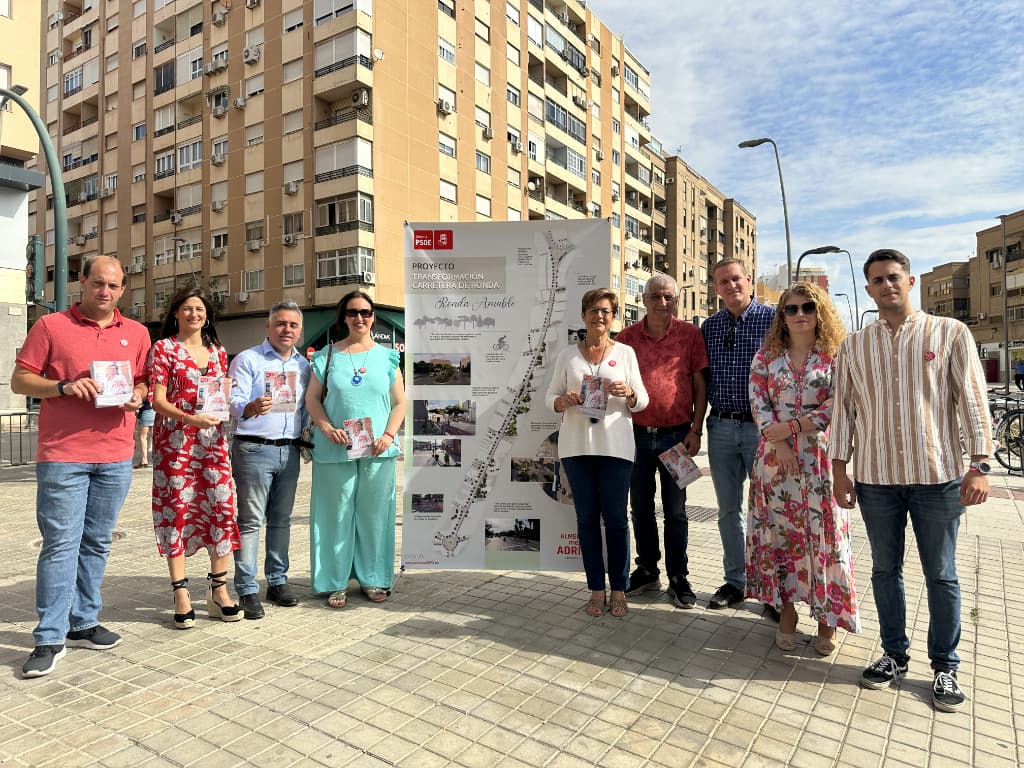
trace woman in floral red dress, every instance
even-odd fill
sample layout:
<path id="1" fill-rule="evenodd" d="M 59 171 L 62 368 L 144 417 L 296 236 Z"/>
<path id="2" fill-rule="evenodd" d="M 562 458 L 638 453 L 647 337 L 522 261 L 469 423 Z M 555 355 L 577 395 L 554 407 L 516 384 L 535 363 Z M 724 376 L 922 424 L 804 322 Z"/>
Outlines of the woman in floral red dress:
<path id="1" fill-rule="evenodd" d="M 198 411 L 200 376 L 226 377 L 228 369 L 227 358 L 210 317 L 210 307 L 200 291 L 193 288 L 179 292 L 172 300 L 161 331 L 161 339 L 154 344 L 151 355 L 150 378 L 154 408 L 161 417 L 155 424 L 153 445 L 154 463 L 152 511 L 159 553 L 167 559 L 174 598 L 174 626 L 182 630 L 194 626 L 195 613 L 192 608 L 185 571 L 185 558 L 204 547 L 210 554 L 207 601 L 208 616 L 230 622 L 242 619 L 242 611 L 231 599 L 226 586 L 227 565 L 233 551 L 240 548 L 229 452 L 222 424 L 216 418 Z"/>
<path id="2" fill-rule="evenodd" d="M 837 505 L 832 492 L 830 462 L 827 456 L 828 428 L 832 416 L 834 356 L 846 330 L 826 293 L 814 284 L 798 281 L 782 294 L 773 324 L 752 363 L 749 384 L 750 408 L 762 434 L 751 479 L 746 562 L 746 596 L 774 606 L 781 615 L 775 643 L 783 651 L 796 649 L 797 602 L 806 602 L 818 628 L 813 647 L 823 656 L 833 653 L 836 626 L 855 633 L 861 631 L 854 583 L 848 512 Z"/>

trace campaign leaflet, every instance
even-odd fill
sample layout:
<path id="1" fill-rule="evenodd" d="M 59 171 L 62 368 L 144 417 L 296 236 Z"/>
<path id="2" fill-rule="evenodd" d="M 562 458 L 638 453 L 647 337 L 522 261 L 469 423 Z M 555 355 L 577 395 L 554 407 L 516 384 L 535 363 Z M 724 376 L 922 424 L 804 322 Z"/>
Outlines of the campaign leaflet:
<path id="1" fill-rule="evenodd" d="M 94 402 L 96 407 L 107 407 L 120 406 L 131 399 L 133 392 L 131 365 L 126 359 L 119 361 L 95 361 L 90 364 L 90 376 L 97 383 L 100 391 Z"/>
<path id="2" fill-rule="evenodd" d="M 603 381 L 602 377 L 584 374 L 582 378 L 581 389 L 582 403 L 577 407 L 580 414 L 588 416 L 593 420 L 598 420 L 605 417 L 607 409 L 607 402 L 605 393 L 603 389 Z"/>
<path id="3" fill-rule="evenodd" d="M 200 376 L 199 383 L 199 390 L 197 402 L 197 412 L 213 417 L 222 422 L 227 421 L 230 416 L 230 401 L 229 396 L 231 381 L 229 377 L 205 376 Z"/>
<path id="4" fill-rule="evenodd" d="M 264 376 L 264 396 L 271 398 L 272 403 L 271 412 L 290 413 L 295 412 L 297 405 L 296 390 L 294 384 L 295 372 L 273 371 L 265 371 Z"/>
<path id="5" fill-rule="evenodd" d="M 659 455 L 659 458 L 670 474 L 675 480 L 680 489 L 684 488 L 702 476 L 701 470 L 687 453 L 681 441 Z"/>
<path id="6" fill-rule="evenodd" d="M 343 421 L 343 427 L 349 442 L 348 455 L 350 459 L 372 456 L 372 447 L 374 440 L 372 421 L 370 417 L 356 418 Z"/>

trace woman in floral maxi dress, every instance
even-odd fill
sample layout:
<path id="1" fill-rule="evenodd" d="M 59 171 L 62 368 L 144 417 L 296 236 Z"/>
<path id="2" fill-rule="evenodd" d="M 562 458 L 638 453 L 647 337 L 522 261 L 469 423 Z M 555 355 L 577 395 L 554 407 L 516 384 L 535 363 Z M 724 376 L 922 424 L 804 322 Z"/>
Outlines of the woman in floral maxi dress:
<path id="1" fill-rule="evenodd" d="M 749 393 L 753 415 L 762 435 L 751 480 L 747 533 L 746 596 L 774 606 L 782 614 L 775 644 L 784 651 L 794 650 L 797 621 L 795 602 L 806 602 L 818 627 L 815 649 L 824 656 L 833 652 L 836 626 L 859 633 L 860 625 L 854 583 L 848 512 L 837 505 L 831 490 L 831 468 L 827 453 L 828 427 L 831 416 L 834 355 L 846 332 L 826 293 L 811 283 L 797 282 L 782 295 L 773 324 L 751 367 Z"/>
<path id="2" fill-rule="evenodd" d="M 239 607 L 231 601 L 226 585 L 227 563 L 240 546 L 229 452 L 222 424 L 208 414 L 197 412 L 200 376 L 227 377 L 227 356 L 209 316 L 209 305 L 198 289 L 186 289 L 172 299 L 162 330 L 162 338 L 151 348 L 150 377 L 154 408 L 160 416 L 155 425 L 153 445 L 154 465 L 152 511 L 159 553 L 167 559 L 174 596 L 174 627 L 184 630 L 195 625 L 185 570 L 185 559 L 202 548 L 209 552 L 210 565 L 207 607 L 209 617 L 235 622 L 243 617 Z"/>

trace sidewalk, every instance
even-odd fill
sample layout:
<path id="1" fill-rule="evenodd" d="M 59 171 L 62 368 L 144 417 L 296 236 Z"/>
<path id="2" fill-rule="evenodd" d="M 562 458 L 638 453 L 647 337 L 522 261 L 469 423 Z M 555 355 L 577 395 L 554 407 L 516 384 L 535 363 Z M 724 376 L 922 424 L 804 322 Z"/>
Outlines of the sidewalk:
<path id="1" fill-rule="evenodd" d="M 802 615 L 797 651 L 785 655 L 773 647 L 774 627 L 752 603 L 727 611 L 675 610 L 663 592 L 631 600 L 629 617 L 590 619 L 582 611 L 587 592 L 582 574 L 413 570 L 401 576 L 390 602 L 375 607 L 355 592 L 346 610 L 334 612 L 308 594 L 308 465 L 296 501 L 292 545 L 292 581 L 305 598 L 298 608 L 267 607 L 266 619 L 230 624 L 206 620 L 202 584 L 209 563 L 202 554 L 188 561 L 197 628 L 178 632 L 171 626 L 171 594 L 164 564 L 157 554 L 150 519 L 150 473 L 138 469 L 122 515 L 104 586 L 103 624 L 125 635 L 125 643 L 108 652 L 71 649 L 51 676 L 21 681 L 19 669 L 31 648 L 37 532 L 34 517 L 34 466 L 0 471 L 0 557 L 0 766 L 367 766 L 568 767 L 701 766 L 1013 766 L 1024 763 L 1024 651 L 1011 649 L 1009 631 L 1024 622 L 1024 595 L 1014 587 L 1024 568 L 1024 479 L 994 472 L 992 501 L 969 511 L 960 535 L 959 564 L 964 606 L 960 680 L 970 700 L 961 714 L 936 714 L 930 705 L 930 675 L 925 649 L 927 605 L 913 541 L 908 541 L 907 594 L 913 661 L 901 690 L 866 691 L 856 685 L 863 667 L 880 653 L 870 582 L 870 556 L 859 514 L 852 517 L 863 635 L 839 634 L 835 656 L 821 660 L 810 645 L 813 623 Z M 721 581 L 721 554 L 711 478 L 704 477 L 690 487 L 690 577 L 702 607 Z"/>

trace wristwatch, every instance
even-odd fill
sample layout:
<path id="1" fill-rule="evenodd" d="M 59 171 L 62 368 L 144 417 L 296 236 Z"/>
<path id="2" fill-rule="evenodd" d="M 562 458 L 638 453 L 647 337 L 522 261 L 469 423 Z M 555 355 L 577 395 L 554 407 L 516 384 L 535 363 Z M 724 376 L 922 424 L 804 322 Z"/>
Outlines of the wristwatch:
<path id="1" fill-rule="evenodd" d="M 69 380 L 62 380 L 58 382 L 58 396 L 63 397 L 65 394 L 65 390 L 64 392 L 66 386 L 72 382 Z"/>
<path id="2" fill-rule="evenodd" d="M 972 461 L 969 466 L 969 470 L 973 470 L 978 472 L 983 475 L 987 475 L 991 470 L 991 466 L 987 462 L 981 461 Z"/>

